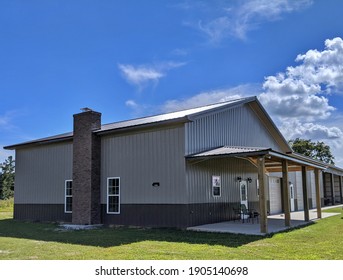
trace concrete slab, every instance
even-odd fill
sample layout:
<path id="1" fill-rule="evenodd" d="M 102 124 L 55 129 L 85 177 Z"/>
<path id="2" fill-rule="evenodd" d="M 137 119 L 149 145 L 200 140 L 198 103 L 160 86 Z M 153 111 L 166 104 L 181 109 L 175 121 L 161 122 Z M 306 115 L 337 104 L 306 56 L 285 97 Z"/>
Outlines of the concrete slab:
<path id="1" fill-rule="evenodd" d="M 87 230 L 96 229 L 103 226 L 102 224 L 90 225 L 84 225 L 68 224 L 60 224 L 59 227 L 64 230 Z"/>
<path id="2" fill-rule="evenodd" d="M 207 232 L 230 233 L 252 235 L 266 235 L 260 232 L 260 224 L 255 222 L 243 223 L 240 221 L 227 221 L 218 223 L 201 225 L 187 228 L 187 230 L 196 231 Z M 291 226 L 286 228 L 284 221 L 284 214 L 274 215 L 268 216 L 268 234 L 273 233 L 285 231 L 294 228 L 300 227 L 309 224 L 314 223 L 317 219 L 317 211 L 314 209 L 310 211 L 310 221 L 306 222 L 304 220 L 304 211 L 294 212 L 291 213 Z M 340 215 L 337 213 L 328 213 L 322 212 L 322 218 L 330 217 L 336 215 Z M 332 207 L 326 207 L 322 210 L 330 208 L 339 207 L 342 205 L 336 205 Z"/>

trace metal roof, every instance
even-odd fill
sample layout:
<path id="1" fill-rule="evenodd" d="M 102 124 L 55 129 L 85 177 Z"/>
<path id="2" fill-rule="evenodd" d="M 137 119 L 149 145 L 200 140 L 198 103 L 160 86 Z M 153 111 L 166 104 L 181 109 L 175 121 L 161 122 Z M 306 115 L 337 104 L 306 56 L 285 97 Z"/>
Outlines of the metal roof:
<path id="1" fill-rule="evenodd" d="M 280 160 L 287 160 L 299 166 L 304 165 L 316 168 L 323 169 L 327 169 L 327 164 L 324 163 L 305 156 L 300 155 L 291 153 L 287 154 L 274 151 L 270 148 L 254 147 L 242 147 L 228 146 L 224 146 L 213 149 L 195 154 L 187 156 L 185 157 L 191 159 L 202 158 L 225 157 L 244 157 L 248 158 L 250 157 L 267 156 L 269 161 Z"/>
<path id="2" fill-rule="evenodd" d="M 248 154 L 250 155 L 257 152 L 259 153 L 262 152 L 271 151 L 271 149 L 269 148 L 248 147 L 244 147 L 236 146 L 235 147 L 231 146 L 222 146 L 224 147 L 220 147 L 206 151 L 199 153 L 187 156 L 187 157 L 192 158 L 202 157 L 215 156 L 236 155 L 235 156 L 244 154 Z"/>
<path id="3" fill-rule="evenodd" d="M 177 120 L 183 120 L 187 121 L 190 117 L 195 116 L 202 113 L 207 113 L 213 110 L 221 107 L 225 107 L 229 105 L 236 105 L 242 103 L 248 102 L 256 99 L 256 97 L 252 97 L 248 98 L 242 98 L 214 104 L 204 106 L 180 111 L 151 116 L 113 123 L 102 125 L 101 129 L 94 132 L 102 133 L 107 131 L 138 126 L 149 124 L 154 124 L 162 122 Z"/>
<path id="4" fill-rule="evenodd" d="M 214 104 L 204 106 L 200 107 L 173 112 L 157 115 L 140 118 L 129 120 L 117 122 L 102 125 L 100 129 L 93 132 L 100 134 L 107 133 L 115 130 L 124 129 L 128 129 L 142 126 L 147 125 L 155 125 L 159 123 L 163 123 L 183 121 L 190 121 L 191 118 L 204 113 L 209 113 L 213 110 L 223 107 L 229 107 L 253 101 L 258 99 L 255 97 L 249 97 L 245 98 L 237 99 Z M 15 149 L 18 147 L 35 144 L 41 144 L 59 141 L 71 140 L 73 136 L 73 132 L 69 132 L 67 133 L 61 134 L 48 137 L 25 142 L 4 147 L 6 149 Z"/>
<path id="5" fill-rule="evenodd" d="M 73 133 L 71 132 L 67 132 L 69 133 L 65 133 L 52 136 L 38 139 L 30 141 L 23 142 L 21 143 L 8 146 L 5 146 L 4 149 L 10 149 L 8 150 L 15 149 L 18 147 L 25 146 L 33 144 L 39 145 L 42 144 L 49 142 L 49 143 L 58 142 L 69 140 L 72 140 L 73 136 Z"/>

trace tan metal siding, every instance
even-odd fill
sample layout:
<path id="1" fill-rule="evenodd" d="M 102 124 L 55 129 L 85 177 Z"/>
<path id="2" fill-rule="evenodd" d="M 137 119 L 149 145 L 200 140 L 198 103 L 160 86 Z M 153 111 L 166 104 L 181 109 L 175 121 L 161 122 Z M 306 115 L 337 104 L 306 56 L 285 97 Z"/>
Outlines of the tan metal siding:
<path id="1" fill-rule="evenodd" d="M 133 134 L 115 134 L 102 137 L 101 188 L 101 203 L 106 204 L 106 177 L 120 177 L 121 182 L 120 199 L 122 204 L 133 204 L 137 203 L 146 204 L 171 203 L 171 204 L 186 203 L 185 174 L 184 143 L 184 127 L 182 125 L 175 127 L 143 131 Z M 157 187 L 151 186 L 153 182 L 159 182 L 161 186 Z"/>
<path id="2" fill-rule="evenodd" d="M 200 152 L 209 149 L 225 145 L 234 146 L 264 147 L 271 148 L 277 151 L 281 151 L 281 149 L 265 127 L 248 105 L 243 105 L 241 106 L 229 109 L 208 115 L 202 116 L 191 122 L 186 124 L 186 154 L 191 154 Z"/>
<path id="3" fill-rule="evenodd" d="M 227 158 L 225 159 L 212 159 L 204 161 L 187 161 L 187 175 L 188 197 L 189 203 L 214 203 L 227 202 L 240 203 L 240 198 L 239 181 L 236 180 L 239 175 L 245 181 L 249 176 L 252 180 L 252 182 L 248 184 L 248 198 L 249 204 L 257 203 L 258 200 L 256 183 L 257 179 L 257 168 L 249 162 L 242 159 Z M 212 176 L 214 175 L 221 176 L 221 197 L 212 197 Z"/>
<path id="4" fill-rule="evenodd" d="M 312 171 L 308 171 L 306 172 L 307 180 L 307 191 L 308 199 L 312 202 L 308 204 L 310 208 L 314 208 L 316 205 L 315 189 L 314 172 Z M 303 196 L 302 181 L 302 172 L 298 171 L 294 173 L 296 173 L 296 192 L 297 196 L 296 196 L 298 204 L 298 210 L 304 210 Z"/>
<path id="5" fill-rule="evenodd" d="M 24 204 L 22 203 L 30 204 L 35 203 L 40 204 L 64 204 L 64 192 L 65 180 L 72 179 L 72 142 L 68 143 L 44 145 L 44 146 L 21 149 L 16 150 L 16 167 L 15 190 L 15 203 Z"/>

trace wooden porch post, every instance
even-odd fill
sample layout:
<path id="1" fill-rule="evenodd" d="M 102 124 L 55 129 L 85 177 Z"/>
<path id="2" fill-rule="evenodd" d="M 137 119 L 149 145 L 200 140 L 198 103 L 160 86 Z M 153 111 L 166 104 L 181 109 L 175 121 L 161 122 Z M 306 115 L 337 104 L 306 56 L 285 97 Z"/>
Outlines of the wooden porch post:
<path id="1" fill-rule="evenodd" d="M 307 184 L 306 167 L 307 166 L 302 166 L 302 181 L 303 197 L 304 211 L 305 221 L 309 221 L 309 205 L 308 201 Z"/>
<path id="2" fill-rule="evenodd" d="M 331 194 L 331 199 L 332 201 L 331 200 L 332 203 L 330 204 L 334 205 L 335 203 L 335 195 L 334 190 L 335 192 L 334 187 L 334 175 L 335 174 L 331 173 L 330 180 L 331 186 L 330 184 Z"/>
<path id="3" fill-rule="evenodd" d="M 320 178 L 319 174 L 320 170 L 316 168 L 314 169 L 315 179 L 315 184 L 316 196 L 317 214 L 317 218 L 320 219 L 322 218 L 321 205 L 320 187 Z"/>
<path id="4" fill-rule="evenodd" d="M 257 163 L 258 170 L 259 190 L 259 198 L 260 218 L 260 229 L 261 233 L 267 233 L 268 231 L 267 213 L 267 209 L 266 190 L 267 190 L 265 176 L 265 158 L 263 157 L 259 157 Z"/>
<path id="5" fill-rule="evenodd" d="M 289 188 L 288 181 L 289 183 L 288 172 L 288 162 L 287 160 L 283 160 L 282 163 L 282 169 L 283 187 L 283 193 L 282 191 L 283 197 L 284 210 L 285 218 L 285 226 L 290 226 L 290 205 Z"/>

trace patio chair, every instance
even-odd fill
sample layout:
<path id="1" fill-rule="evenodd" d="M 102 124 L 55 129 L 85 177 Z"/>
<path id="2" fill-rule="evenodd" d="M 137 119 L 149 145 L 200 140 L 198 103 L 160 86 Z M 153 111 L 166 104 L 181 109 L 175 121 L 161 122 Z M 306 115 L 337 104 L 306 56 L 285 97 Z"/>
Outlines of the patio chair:
<path id="1" fill-rule="evenodd" d="M 258 224 L 259 221 L 258 219 L 259 215 L 259 212 L 255 211 L 257 210 L 252 209 L 248 209 L 245 204 L 241 204 L 241 215 L 243 215 L 243 217 L 249 217 L 245 219 L 249 222 L 251 220 L 253 224 L 254 222 L 255 217 Z"/>
<path id="2" fill-rule="evenodd" d="M 250 212 L 250 216 L 252 220 L 253 223 L 254 221 L 255 217 L 258 224 L 259 220 L 259 212 L 255 211 L 256 210 L 251 210 Z"/>
<path id="3" fill-rule="evenodd" d="M 234 217 L 232 218 L 234 218 L 234 222 L 237 220 L 241 220 L 241 212 L 240 208 L 233 208 Z"/>

